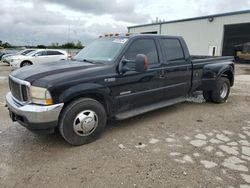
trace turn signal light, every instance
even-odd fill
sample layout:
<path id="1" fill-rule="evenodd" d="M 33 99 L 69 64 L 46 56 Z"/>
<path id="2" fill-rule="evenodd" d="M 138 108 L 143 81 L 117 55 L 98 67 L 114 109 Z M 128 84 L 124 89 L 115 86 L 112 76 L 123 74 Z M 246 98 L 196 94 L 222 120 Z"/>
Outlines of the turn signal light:
<path id="1" fill-rule="evenodd" d="M 46 105 L 52 105 L 53 104 L 53 100 L 51 99 L 46 99 L 45 101 Z"/>

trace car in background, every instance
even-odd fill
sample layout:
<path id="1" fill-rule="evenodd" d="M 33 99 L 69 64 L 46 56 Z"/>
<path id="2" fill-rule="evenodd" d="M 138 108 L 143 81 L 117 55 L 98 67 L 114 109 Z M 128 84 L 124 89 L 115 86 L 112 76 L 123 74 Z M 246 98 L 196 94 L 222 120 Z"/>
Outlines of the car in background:
<path id="1" fill-rule="evenodd" d="M 7 55 L 3 55 L 2 60 L 3 64 L 4 63 L 10 64 L 10 60 L 14 57 L 12 56 L 18 56 L 22 55 L 23 56 L 31 52 L 37 50 L 35 49 L 24 49 L 26 50 L 22 50 L 18 52 L 14 52 L 6 54 Z"/>
<path id="2" fill-rule="evenodd" d="M 68 55 L 66 51 L 62 50 L 52 49 L 40 49 L 33 51 L 25 55 L 13 56 L 10 61 L 10 66 L 14 68 L 16 68 L 33 65 L 34 64 L 39 64 L 43 63 L 54 62 L 62 60 L 66 60 L 68 59 Z"/>
<path id="3" fill-rule="evenodd" d="M 250 62 L 250 42 L 246 43 L 240 45 L 236 45 L 235 48 L 235 61 L 239 63 L 245 63 Z"/>
<path id="4" fill-rule="evenodd" d="M 0 62 L 2 59 L 2 55 L 3 57 L 6 53 L 6 52 L 0 51 Z"/>
<path id="5" fill-rule="evenodd" d="M 0 61 L 2 62 L 5 56 L 6 57 L 7 57 L 11 55 L 16 54 L 16 51 L 11 51 L 3 49 L 3 50 L 0 51 Z"/>

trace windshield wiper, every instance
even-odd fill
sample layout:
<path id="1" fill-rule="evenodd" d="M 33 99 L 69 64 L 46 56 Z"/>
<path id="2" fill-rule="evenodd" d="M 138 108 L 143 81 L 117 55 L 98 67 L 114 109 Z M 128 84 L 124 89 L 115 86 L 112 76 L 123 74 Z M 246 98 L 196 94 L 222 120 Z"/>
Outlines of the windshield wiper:
<path id="1" fill-rule="evenodd" d="M 94 62 L 90 60 L 86 59 L 81 59 L 83 60 L 79 59 L 72 59 L 73 61 L 86 62 L 92 64 L 104 64 L 101 62 Z"/>
<path id="2" fill-rule="evenodd" d="M 81 61 L 93 64 L 96 64 L 94 62 L 87 59 L 84 59 Z"/>

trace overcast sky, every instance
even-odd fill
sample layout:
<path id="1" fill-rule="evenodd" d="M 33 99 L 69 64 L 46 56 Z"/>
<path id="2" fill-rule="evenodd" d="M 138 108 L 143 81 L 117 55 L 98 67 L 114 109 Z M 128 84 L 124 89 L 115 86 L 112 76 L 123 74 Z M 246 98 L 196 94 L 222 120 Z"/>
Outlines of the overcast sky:
<path id="1" fill-rule="evenodd" d="M 24 0 L 1 0 L 0 17 L 0 40 L 5 41 L 17 45 L 26 45 L 49 44 L 53 42 L 65 43 L 69 40 L 74 41 L 80 40 L 83 44 L 87 44 L 92 40 L 104 33 L 121 32 L 127 32 L 127 26 L 150 23 L 158 17 L 162 20 L 173 20 L 212 14 L 250 9 L 250 0 L 177 0 L 106 0 Z"/>

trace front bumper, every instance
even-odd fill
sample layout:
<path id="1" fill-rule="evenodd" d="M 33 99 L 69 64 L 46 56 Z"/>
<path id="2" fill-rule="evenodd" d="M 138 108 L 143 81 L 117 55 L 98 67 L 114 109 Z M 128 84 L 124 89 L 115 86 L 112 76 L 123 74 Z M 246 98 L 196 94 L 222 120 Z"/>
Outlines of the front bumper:
<path id="1" fill-rule="evenodd" d="M 34 130 L 40 130 L 54 128 L 58 125 L 57 124 L 59 116 L 64 104 L 62 103 L 48 106 L 44 106 L 33 104 L 28 104 L 17 101 L 12 95 L 10 91 L 6 96 L 6 102 L 10 112 L 10 115 L 13 121 L 17 121 L 22 125 L 29 129 Z"/>

